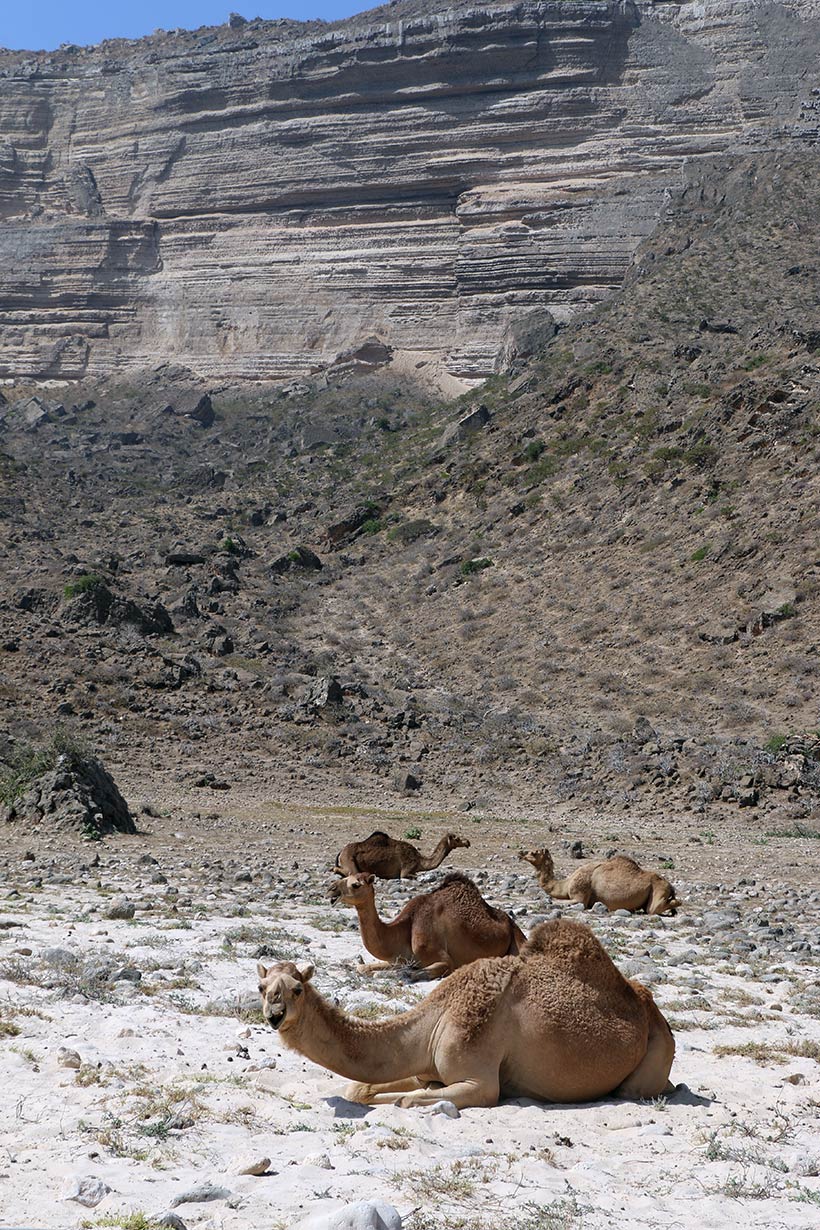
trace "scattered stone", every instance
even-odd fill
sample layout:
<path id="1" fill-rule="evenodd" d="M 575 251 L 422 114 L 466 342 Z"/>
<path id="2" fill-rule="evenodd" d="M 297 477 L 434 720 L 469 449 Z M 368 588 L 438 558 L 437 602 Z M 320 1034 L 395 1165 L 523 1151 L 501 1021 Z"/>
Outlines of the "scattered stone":
<path id="1" fill-rule="evenodd" d="M 112 1189 L 102 1180 L 91 1176 L 69 1179 L 61 1195 L 61 1199 L 67 1201 L 73 1201 L 89 1208 L 96 1207 Z"/>
<path id="2" fill-rule="evenodd" d="M 69 1069 L 79 1069 L 82 1064 L 81 1057 L 77 1051 L 63 1047 L 59 1047 L 57 1054 L 57 1065 Z"/>
<path id="3" fill-rule="evenodd" d="M 431 1115 L 442 1115 L 454 1119 L 461 1118 L 461 1111 L 449 1100 L 443 1099 L 436 1102 L 429 1107 L 426 1112 Z"/>
<path id="4" fill-rule="evenodd" d="M 206 1182 L 177 1195 L 171 1200 L 171 1207 L 175 1208 L 184 1203 L 202 1203 L 228 1199 L 232 1194 L 230 1189 Z"/>
<path id="5" fill-rule="evenodd" d="M 156 1220 L 158 1225 L 169 1228 L 167 1230 L 187 1230 L 186 1224 L 180 1216 L 170 1211 L 168 1211 L 159 1216 Z"/>
<path id="6" fill-rule="evenodd" d="M 236 1157 L 229 1166 L 229 1173 L 236 1175 L 243 1175 L 260 1176 L 266 1174 L 269 1170 L 271 1163 L 270 1157 L 253 1154 L 246 1154 Z"/>
<path id="7" fill-rule="evenodd" d="M 126 896 L 115 897 L 104 912 L 103 917 L 109 920 L 129 920 L 134 918 L 135 912 L 135 905 Z"/>
<path id="8" fill-rule="evenodd" d="M 395 1207 L 380 1200 L 374 1201 L 363 1201 L 347 1205 L 333 1212 L 315 1216 L 298 1223 L 298 1230 L 402 1230 L 402 1219 Z"/>

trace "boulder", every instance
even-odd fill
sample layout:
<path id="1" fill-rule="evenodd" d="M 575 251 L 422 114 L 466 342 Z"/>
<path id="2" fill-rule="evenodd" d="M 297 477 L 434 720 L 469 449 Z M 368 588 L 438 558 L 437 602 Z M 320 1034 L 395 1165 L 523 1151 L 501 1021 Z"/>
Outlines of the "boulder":
<path id="1" fill-rule="evenodd" d="M 211 426 L 215 420 L 211 399 L 208 393 L 187 392 L 176 395 L 173 401 L 165 404 L 162 412 L 178 417 L 185 418 L 207 428 Z"/>
<path id="2" fill-rule="evenodd" d="M 463 442 L 476 432 L 485 427 L 491 420 L 491 415 L 487 407 L 482 403 L 474 410 L 447 428 L 440 439 L 438 447 L 444 448 L 455 442 Z"/>
<path id="3" fill-rule="evenodd" d="M 55 763 L 28 784 L 24 792 L 9 805 L 6 816 L 9 821 L 23 821 L 29 824 L 45 824 L 56 829 L 73 830 L 95 839 L 113 831 L 136 833 L 136 827 L 127 804 L 110 774 L 99 761 L 78 751 L 66 751 L 56 755 Z"/>
<path id="4" fill-rule="evenodd" d="M 298 1230 L 402 1230 L 402 1219 L 395 1207 L 380 1200 L 362 1201 L 347 1205 L 332 1212 L 315 1215 L 298 1223 Z"/>
<path id="5" fill-rule="evenodd" d="M 310 548 L 299 546 L 289 552 L 277 558 L 270 566 L 271 572 L 275 575 L 282 575 L 292 571 L 320 571 L 323 566 L 319 557 Z"/>

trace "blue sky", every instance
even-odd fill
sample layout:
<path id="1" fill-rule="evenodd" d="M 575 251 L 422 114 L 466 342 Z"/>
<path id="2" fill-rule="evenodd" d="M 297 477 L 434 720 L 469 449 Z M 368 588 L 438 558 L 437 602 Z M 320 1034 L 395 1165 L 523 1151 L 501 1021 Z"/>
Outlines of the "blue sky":
<path id="1" fill-rule="evenodd" d="M 304 20 L 320 17 L 331 21 L 373 7 L 381 0 L 246 0 L 96 0 L 0 0 L 0 48 L 53 49 L 62 43 L 91 44 L 110 37 L 140 37 L 158 28 L 168 29 L 177 27 L 192 28 L 223 23 L 232 10 L 246 17 L 286 17 Z"/>

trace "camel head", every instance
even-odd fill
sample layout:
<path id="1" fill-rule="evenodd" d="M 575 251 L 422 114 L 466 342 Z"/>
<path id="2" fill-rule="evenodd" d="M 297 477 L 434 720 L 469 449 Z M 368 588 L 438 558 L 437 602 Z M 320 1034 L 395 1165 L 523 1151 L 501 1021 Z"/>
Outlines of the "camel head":
<path id="1" fill-rule="evenodd" d="M 519 859 L 529 863 L 538 871 L 544 871 L 549 876 L 553 875 L 554 871 L 554 866 L 552 858 L 548 850 L 546 848 L 542 849 L 525 851 L 519 851 Z"/>
<path id="2" fill-rule="evenodd" d="M 288 960 L 274 965 L 266 969 L 260 962 L 257 966 L 263 1015 L 268 1024 L 277 1030 L 296 1024 L 302 1011 L 304 986 L 312 977 L 314 970 L 312 963 L 298 966 Z"/>
<path id="3" fill-rule="evenodd" d="M 454 833 L 447 833 L 444 838 L 448 851 L 459 848 L 470 848 L 470 841 Z"/>
<path id="4" fill-rule="evenodd" d="M 660 876 L 655 876 L 653 884 L 653 890 L 650 907 L 654 913 L 661 914 L 668 913 L 673 916 L 677 914 L 677 909 L 681 907 L 682 903 L 678 898 L 675 889 L 671 883 Z"/>
<path id="5" fill-rule="evenodd" d="M 371 873 L 356 873 L 330 883 L 326 892 L 332 905 L 339 903 L 344 905 L 355 906 L 373 899 L 375 876 Z"/>

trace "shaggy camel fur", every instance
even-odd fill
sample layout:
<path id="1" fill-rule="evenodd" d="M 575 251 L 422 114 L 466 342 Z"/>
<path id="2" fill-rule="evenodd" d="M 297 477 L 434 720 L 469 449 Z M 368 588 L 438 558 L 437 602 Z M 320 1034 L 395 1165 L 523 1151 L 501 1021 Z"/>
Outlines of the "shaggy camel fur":
<path id="1" fill-rule="evenodd" d="M 485 901 L 473 881 L 459 873 L 452 873 L 435 889 L 412 898 L 392 921 L 384 922 L 376 911 L 373 873 L 360 873 L 333 882 L 327 891 L 332 902 L 352 906 L 357 910 L 362 941 L 369 952 L 381 960 L 359 968 L 368 973 L 387 968 L 395 961 L 412 962 L 417 968 L 410 978 L 414 981 L 447 976 L 455 969 L 481 958 L 517 954 L 527 938 L 506 912 L 495 908 Z"/>
<path id="2" fill-rule="evenodd" d="M 561 881 L 555 878 L 553 859 L 547 849 L 519 852 L 519 858 L 530 863 L 536 870 L 540 886 L 552 898 L 581 902 L 586 910 L 600 900 L 610 911 L 625 909 L 633 912 L 643 910 L 648 914 L 675 913 L 681 903 L 669 881 L 657 874 L 644 870 L 633 860 L 625 856 L 617 856 L 607 860 L 586 863 Z"/>
<path id="3" fill-rule="evenodd" d="M 446 834 L 439 842 L 430 856 L 425 856 L 408 842 L 398 840 L 381 831 L 375 831 L 364 841 L 348 843 L 337 856 L 335 871 L 338 875 L 347 876 L 361 872 L 369 872 L 378 877 L 387 879 L 400 878 L 414 878 L 418 873 L 436 869 L 453 849 L 470 847 L 469 841 L 453 833 Z"/>
<path id="4" fill-rule="evenodd" d="M 312 986 L 313 967 L 286 962 L 258 968 L 263 1017 L 279 1032 L 284 1045 L 354 1082 L 345 1095 L 356 1102 L 421 1107 L 446 1098 L 458 1107 L 495 1105 L 501 1097 L 530 1097 L 553 1102 L 586 1101 L 610 1095 L 647 1099 L 667 1092 L 675 1040 L 648 989 L 622 976 L 588 927 L 561 918 L 537 927 L 519 955 L 479 960 L 454 972 L 412 1010 L 379 1023 L 351 1017 L 326 1000 Z"/>

